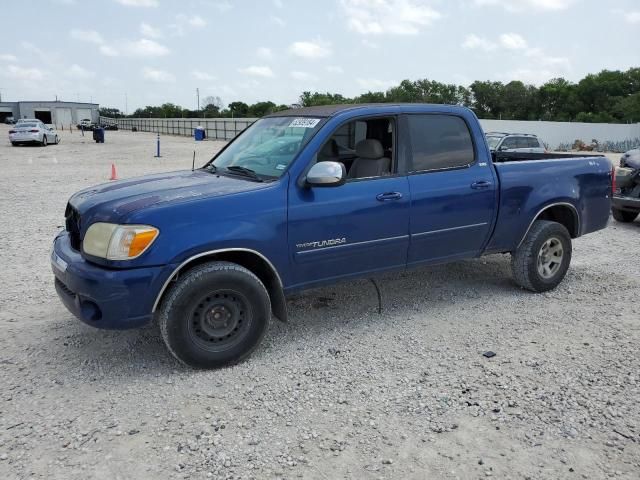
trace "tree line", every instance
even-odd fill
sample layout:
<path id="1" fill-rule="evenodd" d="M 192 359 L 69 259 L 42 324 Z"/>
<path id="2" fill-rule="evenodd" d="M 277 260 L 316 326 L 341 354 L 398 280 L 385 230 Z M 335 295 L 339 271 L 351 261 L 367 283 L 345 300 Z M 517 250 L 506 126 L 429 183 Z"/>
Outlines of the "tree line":
<path id="1" fill-rule="evenodd" d="M 369 92 L 350 98 L 337 93 L 307 91 L 302 93 L 296 106 L 278 105 L 270 101 L 263 101 L 250 105 L 239 101 L 231 102 L 225 108 L 218 97 L 208 97 L 205 101 L 206 105 L 199 111 L 192 111 L 170 103 L 166 103 L 158 107 L 149 106 L 135 111 L 130 117 L 148 118 L 203 117 L 260 117 L 286 108 L 348 103 L 393 103 L 400 102 L 462 105 L 471 108 L 479 118 L 488 119 L 625 123 L 640 122 L 640 68 L 632 68 L 626 71 L 604 70 L 596 74 L 589 74 L 576 83 L 560 78 L 552 79 L 539 87 L 516 80 L 506 83 L 495 81 L 476 81 L 467 87 L 425 79 L 412 81 L 405 80 L 385 91 Z M 99 110 L 103 116 L 123 116 L 119 110 L 107 108 Z"/>

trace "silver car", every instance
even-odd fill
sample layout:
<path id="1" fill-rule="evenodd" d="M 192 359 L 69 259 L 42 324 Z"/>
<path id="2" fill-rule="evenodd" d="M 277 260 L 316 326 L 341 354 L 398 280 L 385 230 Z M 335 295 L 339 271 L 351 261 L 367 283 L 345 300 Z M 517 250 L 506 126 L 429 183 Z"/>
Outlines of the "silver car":
<path id="1" fill-rule="evenodd" d="M 501 132 L 487 132 L 486 134 L 487 142 L 491 151 L 533 153 L 545 153 L 546 151 L 543 143 L 539 140 L 537 136 L 529 134 L 505 133 Z"/>
<path id="2" fill-rule="evenodd" d="M 54 129 L 47 126 L 42 122 L 37 120 L 22 119 L 20 122 L 13 126 L 9 132 L 9 139 L 12 145 L 15 146 L 22 144 L 35 143 L 45 146 L 52 143 L 54 144 L 58 144 L 60 139 L 57 133 Z"/>

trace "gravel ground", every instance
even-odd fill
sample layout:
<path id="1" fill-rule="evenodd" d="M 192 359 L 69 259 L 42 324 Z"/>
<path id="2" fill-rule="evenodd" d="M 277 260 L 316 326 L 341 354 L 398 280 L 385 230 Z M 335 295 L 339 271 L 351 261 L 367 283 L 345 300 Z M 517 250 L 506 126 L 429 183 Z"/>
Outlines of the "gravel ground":
<path id="1" fill-rule="evenodd" d="M 609 228 L 577 240 L 570 274 L 557 290 L 539 296 L 517 289 L 511 281 L 508 256 L 496 256 L 380 277 L 385 309 L 378 315 L 374 287 L 367 281 L 356 281 L 316 290 L 289 299 L 290 323 L 273 322 L 264 343 L 246 363 L 219 371 L 194 372 L 170 358 L 155 327 L 125 332 L 96 331 L 74 319 L 56 298 L 49 263 L 51 240 L 62 223 L 66 199 L 77 189 L 107 180 L 113 161 L 123 177 L 190 166 L 194 147 L 201 163 L 222 144 L 163 136 L 162 159 L 154 159 L 155 136 L 143 133 L 107 132 L 107 143 L 99 146 L 77 132 L 65 132 L 60 146 L 11 148 L 4 125 L 0 129 L 0 230 L 0 260 L 3 270 L 0 286 L 0 478 L 86 479 L 231 478 L 525 478 L 536 479 L 637 478 L 640 467 L 640 303 L 640 221 L 626 225 L 613 222 Z M 490 349 L 498 354 L 489 360 L 481 355 Z"/>

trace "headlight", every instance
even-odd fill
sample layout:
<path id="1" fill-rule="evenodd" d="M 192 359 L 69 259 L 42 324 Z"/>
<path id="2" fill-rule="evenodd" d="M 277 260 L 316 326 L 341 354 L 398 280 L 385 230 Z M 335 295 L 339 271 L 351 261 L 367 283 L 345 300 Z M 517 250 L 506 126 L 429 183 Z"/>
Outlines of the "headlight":
<path id="1" fill-rule="evenodd" d="M 159 230 L 154 227 L 146 225 L 119 225 L 99 222 L 91 225 L 84 236 L 83 245 L 84 252 L 90 255 L 111 260 L 127 260 L 136 258 L 146 251 L 159 234 Z"/>

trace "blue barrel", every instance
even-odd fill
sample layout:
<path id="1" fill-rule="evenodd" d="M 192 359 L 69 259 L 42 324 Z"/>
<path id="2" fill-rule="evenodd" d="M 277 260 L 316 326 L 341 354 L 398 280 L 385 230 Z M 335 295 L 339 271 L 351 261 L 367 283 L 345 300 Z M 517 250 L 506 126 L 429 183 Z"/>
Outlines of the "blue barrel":
<path id="1" fill-rule="evenodd" d="M 100 127 L 96 127 L 93 131 L 93 139 L 94 139 L 96 143 L 104 143 L 105 139 L 105 132 L 104 128 Z"/>
<path id="2" fill-rule="evenodd" d="M 195 141 L 200 141 L 204 140 L 205 136 L 205 132 L 204 128 L 200 127 L 196 127 L 194 130 L 194 137 Z"/>

